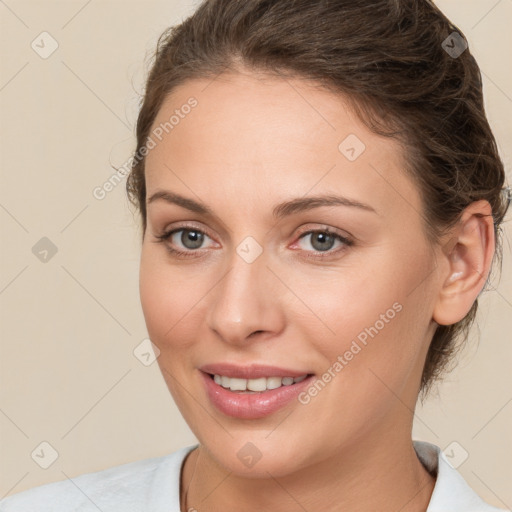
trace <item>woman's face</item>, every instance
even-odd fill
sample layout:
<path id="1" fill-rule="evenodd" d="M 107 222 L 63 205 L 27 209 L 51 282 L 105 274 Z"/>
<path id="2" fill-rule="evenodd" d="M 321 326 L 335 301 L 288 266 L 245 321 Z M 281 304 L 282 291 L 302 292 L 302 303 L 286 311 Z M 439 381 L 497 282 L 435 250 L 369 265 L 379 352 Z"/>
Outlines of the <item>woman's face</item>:
<path id="1" fill-rule="evenodd" d="M 249 74 L 224 74 L 213 80 L 192 80 L 174 90 L 161 108 L 154 123 L 146 162 L 147 228 L 143 242 L 140 273 L 141 301 L 149 335 L 160 352 L 158 362 L 170 391 L 194 434 L 217 462 L 234 473 L 254 476 L 283 475 L 319 462 L 341 452 L 360 454 L 376 440 L 381 444 L 409 433 L 424 360 L 433 331 L 432 313 L 440 283 L 434 255 L 424 234 L 419 192 L 404 170 L 399 144 L 371 133 L 347 108 L 343 98 L 300 80 L 271 78 Z M 250 387 L 283 384 L 279 377 L 309 376 L 300 382 L 260 393 L 240 393 L 248 376 Z M 209 374 L 225 375 L 219 386 Z M 320 198 L 342 198 L 330 204 Z M 174 231 L 165 241 L 156 237 Z"/>

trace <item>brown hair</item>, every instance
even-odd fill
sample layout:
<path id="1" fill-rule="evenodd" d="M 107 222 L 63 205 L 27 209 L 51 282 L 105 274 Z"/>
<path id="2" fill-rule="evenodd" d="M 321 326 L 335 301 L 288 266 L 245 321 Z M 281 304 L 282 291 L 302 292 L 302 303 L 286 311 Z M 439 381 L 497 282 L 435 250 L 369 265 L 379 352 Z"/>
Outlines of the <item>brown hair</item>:
<path id="1" fill-rule="evenodd" d="M 224 71 L 235 71 L 243 66 L 249 69 L 316 80 L 327 89 L 347 95 L 362 120 L 374 132 L 400 140 L 405 147 L 410 173 L 418 184 L 423 200 L 423 216 L 427 235 L 433 243 L 447 229 L 457 222 L 464 208 L 474 201 L 486 199 L 492 207 L 497 243 L 495 255 L 501 261 L 500 227 L 509 203 L 502 192 L 505 175 L 494 137 L 485 115 L 480 70 L 460 31 L 428 0 L 206 0 L 182 23 L 166 30 L 159 39 L 137 123 L 137 146 L 131 172 L 127 180 L 128 197 L 141 213 L 143 236 L 146 229 L 146 194 L 143 157 L 139 154 L 146 144 L 154 120 L 166 96 L 177 86 L 193 78 L 213 78 Z M 456 350 L 456 341 L 466 339 L 477 310 L 476 300 L 466 317 L 454 325 L 438 326 L 431 343 L 421 379 L 421 389 L 424 398 L 433 383 L 446 369 Z"/>

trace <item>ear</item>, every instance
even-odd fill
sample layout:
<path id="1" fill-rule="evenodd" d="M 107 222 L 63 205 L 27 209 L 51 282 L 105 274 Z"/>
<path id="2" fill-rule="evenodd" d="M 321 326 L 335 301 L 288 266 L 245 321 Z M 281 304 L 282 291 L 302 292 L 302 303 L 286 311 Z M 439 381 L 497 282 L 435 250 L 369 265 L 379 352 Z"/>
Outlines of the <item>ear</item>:
<path id="1" fill-rule="evenodd" d="M 433 313 L 433 320 L 440 325 L 450 325 L 456 323 L 464 318 L 471 308 L 485 284 L 489 274 L 495 248 L 494 224 L 491 207 L 488 201 L 481 200 L 472 203 L 464 210 L 459 222 L 450 232 L 448 236 L 449 242 L 444 245 L 443 258 L 445 264 L 439 266 L 443 268 L 441 286 Z"/>

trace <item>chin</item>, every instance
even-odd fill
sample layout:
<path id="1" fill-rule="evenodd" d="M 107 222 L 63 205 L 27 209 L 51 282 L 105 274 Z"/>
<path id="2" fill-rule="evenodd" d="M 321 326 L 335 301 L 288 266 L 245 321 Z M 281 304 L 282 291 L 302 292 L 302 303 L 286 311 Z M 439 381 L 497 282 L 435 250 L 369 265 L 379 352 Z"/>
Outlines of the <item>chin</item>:
<path id="1" fill-rule="evenodd" d="M 269 435 L 270 430 L 266 429 L 260 433 L 250 432 L 245 432 L 232 433 L 233 437 L 226 435 L 220 439 L 214 435 L 210 440 L 207 435 L 200 443 L 213 459 L 227 471 L 237 476 L 247 478 L 269 478 L 269 474 L 276 478 L 285 476 L 315 461 L 308 460 L 307 454 L 300 448 L 301 443 L 289 436 L 287 441 L 275 433 Z"/>

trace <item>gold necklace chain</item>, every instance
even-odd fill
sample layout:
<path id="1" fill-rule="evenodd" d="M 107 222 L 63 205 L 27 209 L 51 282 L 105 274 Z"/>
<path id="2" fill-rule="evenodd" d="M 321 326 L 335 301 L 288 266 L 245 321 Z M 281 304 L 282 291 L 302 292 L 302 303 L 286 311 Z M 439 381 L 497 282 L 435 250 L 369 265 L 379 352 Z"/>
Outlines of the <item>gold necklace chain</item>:
<path id="1" fill-rule="evenodd" d="M 189 508 L 188 507 L 188 493 L 196 470 L 197 462 L 199 455 L 199 446 L 197 449 L 197 454 L 195 458 L 195 461 L 193 471 L 185 493 L 184 500 L 184 504 L 185 506 L 183 511 L 188 512 Z M 194 510 L 196 509 L 191 509 Z"/>

